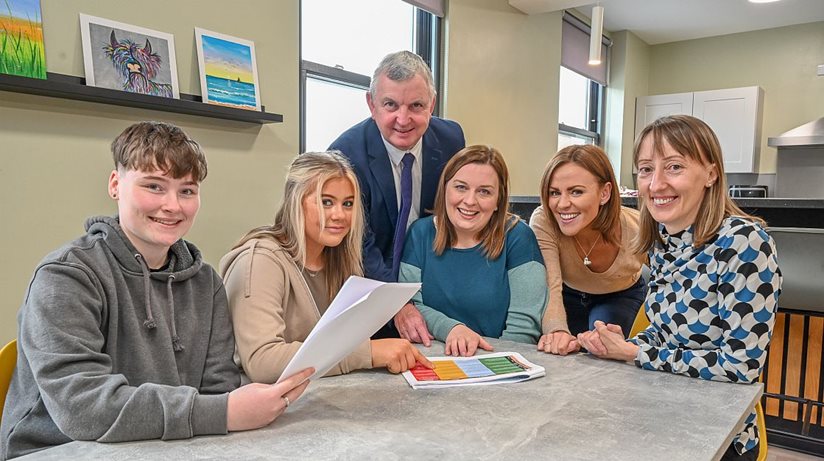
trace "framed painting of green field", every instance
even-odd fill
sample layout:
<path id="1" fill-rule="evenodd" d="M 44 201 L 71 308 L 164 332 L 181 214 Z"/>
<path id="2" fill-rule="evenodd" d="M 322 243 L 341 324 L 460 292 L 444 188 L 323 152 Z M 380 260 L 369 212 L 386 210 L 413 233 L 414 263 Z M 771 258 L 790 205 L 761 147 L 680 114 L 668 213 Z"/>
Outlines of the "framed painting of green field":
<path id="1" fill-rule="evenodd" d="M 250 110 L 261 110 L 259 84 L 254 45 L 251 41 L 214 32 L 195 27 L 195 32 L 203 102 Z"/>
<path id="2" fill-rule="evenodd" d="M 40 0 L 0 0 L 0 73 L 43 79 L 46 79 L 46 72 L 43 31 Z"/>

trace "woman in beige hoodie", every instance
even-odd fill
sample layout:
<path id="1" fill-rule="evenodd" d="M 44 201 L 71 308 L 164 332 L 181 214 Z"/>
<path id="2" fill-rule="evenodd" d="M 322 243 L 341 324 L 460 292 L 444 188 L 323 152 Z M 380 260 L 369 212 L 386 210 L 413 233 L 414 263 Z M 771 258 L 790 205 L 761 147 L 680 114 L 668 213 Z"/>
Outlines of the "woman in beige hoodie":
<path id="1" fill-rule="evenodd" d="M 279 377 L 348 277 L 362 274 L 361 246 L 364 222 L 358 182 L 350 163 L 337 152 L 303 153 L 293 161 L 287 174 L 283 203 L 276 215 L 273 225 L 256 228 L 247 233 L 220 262 L 220 271 L 226 288 L 236 341 L 236 362 L 253 382 L 274 383 Z M 401 373 L 419 362 L 431 367 L 430 362 L 405 339 L 368 340 L 331 370 L 328 375 L 347 373 L 355 369 L 386 367 L 391 373 Z"/>

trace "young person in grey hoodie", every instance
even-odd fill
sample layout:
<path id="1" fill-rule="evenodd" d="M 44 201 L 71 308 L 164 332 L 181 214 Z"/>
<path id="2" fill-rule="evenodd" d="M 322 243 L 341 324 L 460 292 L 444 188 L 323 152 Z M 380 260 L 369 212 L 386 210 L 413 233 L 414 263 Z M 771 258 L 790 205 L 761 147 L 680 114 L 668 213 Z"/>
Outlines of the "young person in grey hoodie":
<path id="1" fill-rule="evenodd" d="M 113 442 L 147 439 L 175 439 L 262 427 L 270 423 L 304 392 L 311 369 L 305 370 L 277 385 L 250 384 L 239 388 L 239 372 L 233 361 L 234 343 L 224 287 L 215 270 L 203 261 L 199 249 L 182 238 L 192 226 L 200 205 L 199 187 L 207 172 L 206 160 L 198 144 L 176 126 L 156 122 L 141 122 L 127 128 L 112 144 L 115 165 L 108 182 L 109 195 L 117 202 L 119 216 L 89 218 L 85 235 L 48 255 L 36 268 L 18 316 L 18 362 L 7 397 L 0 428 L 0 458 L 7 459 L 75 440 Z"/>

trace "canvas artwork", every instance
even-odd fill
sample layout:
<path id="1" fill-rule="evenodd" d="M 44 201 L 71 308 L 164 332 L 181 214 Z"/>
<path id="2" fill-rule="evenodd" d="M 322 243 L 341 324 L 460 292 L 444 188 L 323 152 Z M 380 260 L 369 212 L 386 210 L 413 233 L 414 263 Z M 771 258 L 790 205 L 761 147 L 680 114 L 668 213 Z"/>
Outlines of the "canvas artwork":
<path id="1" fill-rule="evenodd" d="M 203 102 L 251 110 L 261 110 L 259 88 L 254 43 L 250 41 L 202 29 L 196 27 L 195 31 Z"/>
<path id="2" fill-rule="evenodd" d="M 41 9 L 39 0 L 1 0 L 0 5 L 0 73 L 43 79 L 46 79 L 46 70 Z"/>
<path id="3" fill-rule="evenodd" d="M 175 54 L 174 37 L 170 34 L 101 18 L 80 14 L 81 33 L 86 81 L 87 85 L 171 98 L 179 98 L 179 90 Z"/>

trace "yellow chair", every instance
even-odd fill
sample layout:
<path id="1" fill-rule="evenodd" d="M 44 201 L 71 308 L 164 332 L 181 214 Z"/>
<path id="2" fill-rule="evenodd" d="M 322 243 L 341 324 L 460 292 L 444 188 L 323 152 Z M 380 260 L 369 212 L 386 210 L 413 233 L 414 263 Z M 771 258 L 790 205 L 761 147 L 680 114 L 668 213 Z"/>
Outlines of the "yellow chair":
<path id="1" fill-rule="evenodd" d="M 627 338 L 631 338 L 635 336 L 641 331 L 647 328 L 651 324 L 645 313 L 645 306 L 646 305 L 642 304 L 637 314 Z"/>
<path id="2" fill-rule="evenodd" d="M 2 409 L 5 403 L 5 399 L 16 364 L 17 356 L 17 340 L 13 340 L 0 349 L 0 404 L 0 421 L 2 421 Z"/>
<path id="3" fill-rule="evenodd" d="M 759 443 L 759 450 L 757 458 L 757 461 L 766 461 L 768 449 L 766 428 L 765 421 L 765 417 L 760 399 L 755 408 L 757 416 L 756 424 L 758 429 Z M 651 324 L 645 313 L 645 305 L 642 304 L 637 314 L 628 337 L 630 338 L 634 337 L 637 333 L 647 328 Z M 759 376 L 759 382 L 761 379 Z"/>
<path id="4" fill-rule="evenodd" d="M 757 457 L 757 461 L 766 461 L 768 452 L 767 433 L 764 413 L 761 401 L 760 399 L 755 407 L 757 416 L 756 423 L 758 431 L 759 443 L 759 451 Z"/>

